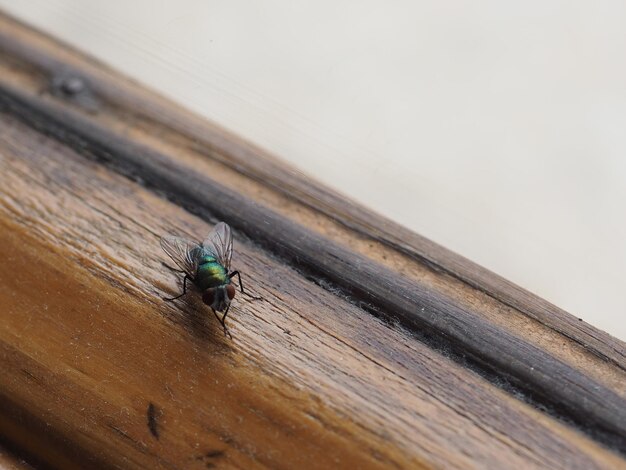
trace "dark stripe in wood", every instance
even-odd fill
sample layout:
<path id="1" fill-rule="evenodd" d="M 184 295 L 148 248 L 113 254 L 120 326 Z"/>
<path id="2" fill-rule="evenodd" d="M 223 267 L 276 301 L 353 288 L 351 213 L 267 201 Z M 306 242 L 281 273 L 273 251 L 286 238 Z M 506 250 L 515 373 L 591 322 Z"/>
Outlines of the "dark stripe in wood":
<path id="1" fill-rule="evenodd" d="M 597 438 L 626 453 L 626 402 L 612 391 L 521 338 L 487 322 L 474 312 L 462 308 L 451 299 L 427 286 L 408 282 L 396 273 L 319 236 L 234 192 L 215 181 L 181 166 L 163 154 L 145 148 L 88 122 L 82 118 L 6 87 L 0 90 L 0 110 L 16 117 L 33 128 L 67 145 L 88 158 L 94 159 L 158 192 L 206 220 L 224 220 L 256 242 L 319 282 L 328 281 L 339 287 L 356 302 L 366 305 L 401 324 L 421 337 L 426 333 L 436 336 L 442 344 L 460 358 L 469 357 L 500 378 L 529 393 L 542 404 L 555 408 Z"/>
<path id="2" fill-rule="evenodd" d="M 147 409 L 147 424 L 150 432 L 158 441 L 159 437 L 159 433 L 157 420 L 157 416 L 158 412 L 154 404 L 150 402 Z"/>

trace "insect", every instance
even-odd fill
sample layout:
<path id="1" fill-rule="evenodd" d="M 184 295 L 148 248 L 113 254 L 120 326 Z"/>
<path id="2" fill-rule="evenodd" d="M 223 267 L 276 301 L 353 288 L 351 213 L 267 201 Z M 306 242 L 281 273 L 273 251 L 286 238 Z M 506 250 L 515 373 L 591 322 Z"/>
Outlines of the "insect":
<path id="1" fill-rule="evenodd" d="M 224 329 L 224 333 L 232 338 L 225 324 L 226 318 L 236 291 L 231 281 L 234 276 L 238 277 L 240 291 L 245 294 L 239 271 L 230 271 L 233 246 L 231 229 L 225 222 L 219 222 L 201 244 L 176 236 L 165 236 L 161 238 L 161 245 L 166 254 L 179 266 L 184 274 L 182 294 L 171 298 L 163 298 L 167 301 L 174 301 L 187 293 L 187 281 L 190 280 L 202 294 L 203 303 L 209 306 Z M 221 318 L 218 312 L 224 312 Z"/>

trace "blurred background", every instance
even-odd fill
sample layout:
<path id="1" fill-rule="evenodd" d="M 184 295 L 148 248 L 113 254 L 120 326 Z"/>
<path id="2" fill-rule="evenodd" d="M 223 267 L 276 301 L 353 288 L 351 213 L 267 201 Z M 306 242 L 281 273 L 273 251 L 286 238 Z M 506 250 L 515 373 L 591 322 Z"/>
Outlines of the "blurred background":
<path id="1" fill-rule="evenodd" d="M 0 9 L 78 48 L 289 162 L 299 170 L 396 221 L 486 267 L 619 338 L 626 340 L 625 286 L 626 246 L 626 4 L 618 1 L 532 0 L 525 2 L 501 1 L 302 1 L 180 0 L 173 2 L 146 0 L 0 0 Z"/>

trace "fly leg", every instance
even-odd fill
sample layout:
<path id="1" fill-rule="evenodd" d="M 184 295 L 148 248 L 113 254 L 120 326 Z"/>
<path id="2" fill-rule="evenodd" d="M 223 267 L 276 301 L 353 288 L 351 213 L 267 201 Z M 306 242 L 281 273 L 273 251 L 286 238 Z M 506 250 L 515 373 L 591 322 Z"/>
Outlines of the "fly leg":
<path id="1" fill-rule="evenodd" d="M 262 298 L 261 297 L 257 297 L 247 294 L 244 290 L 243 284 L 240 273 L 239 271 L 234 271 L 229 274 L 229 278 L 231 279 L 235 276 L 239 277 L 238 278 L 240 289 L 243 295 L 244 294 L 248 295 L 254 300 L 262 300 Z"/>
<path id="2" fill-rule="evenodd" d="M 245 294 L 242 281 L 241 278 L 240 272 L 238 271 L 234 271 L 229 274 L 229 278 L 231 279 L 235 276 L 237 276 L 242 294 Z"/>
<path id="3" fill-rule="evenodd" d="M 223 327 L 225 336 L 228 336 L 232 341 L 232 336 L 228 330 L 225 324 L 225 320 L 228 313 L 229 307 L 230 309 L 230 304 L 226 309 L 224 315 L 220 318 L 216 310 L 212 308 L 211 308 L 216 318 L 220 323 Z"/>
<path id="4" fill-rule="evenodd" d="M 183 285 L 183 293 L 177 296 L 170 298 L 165 298 L 164 296 L 163 300 L 168 301 L 173 301 L 185 295 L 187 290 L 186 285 L 188 279 L 191 279 L 186 273 L 184 278 Z"/>
<path id="5" fill-rule="evenodd" d="M 164 262 L 161 262 L 162 265 L 173 271 L 181 273 L 185 273 L 185 271 L 173 267 Z"/>

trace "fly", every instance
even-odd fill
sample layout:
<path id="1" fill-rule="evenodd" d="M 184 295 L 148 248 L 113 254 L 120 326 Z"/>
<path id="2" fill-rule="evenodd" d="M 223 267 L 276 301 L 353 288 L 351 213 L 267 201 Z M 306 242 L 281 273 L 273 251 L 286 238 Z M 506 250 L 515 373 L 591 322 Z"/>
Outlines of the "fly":
<path id="1" fill-rule="evenodd" d="M 225 222 L 219 222 L 201 244 L 176 236 L 165 236 L 161 238 L 161 245 L 166 254 L 179 266 L 184 274 L 182 294 L 171 298 L 163 298 L 167 301 L 174 301 L 187 293 L 187 281 L 190 280 L 202 294 L 202 301 L 211 308 L 215 316 L 222 326 L 225 334 L 232 338 L 225 324 L 226 318 L 236 291 L 231 281 L 234 276 L 238 277 L 240 289 L 243 295 L 244 290 L 239 271 L 231 271 L 230 269 L 233 247 L 231 228 Z M 221 317 L 217 314 L 223 312 Z"/>

